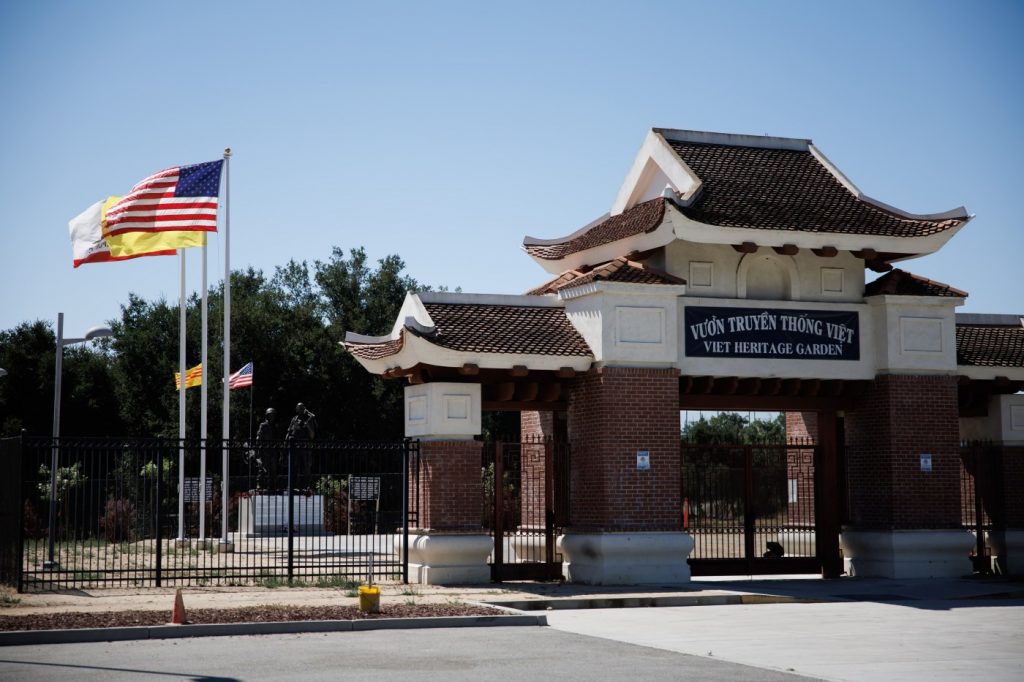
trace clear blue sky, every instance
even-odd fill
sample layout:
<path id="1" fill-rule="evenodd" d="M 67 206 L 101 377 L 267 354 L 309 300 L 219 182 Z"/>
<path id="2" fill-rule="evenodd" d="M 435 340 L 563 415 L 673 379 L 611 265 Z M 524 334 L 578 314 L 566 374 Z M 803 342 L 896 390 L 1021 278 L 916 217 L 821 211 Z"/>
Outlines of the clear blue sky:
<path id="1" fill-rule="evenodd" d="M 545 280 L 545 273 L 520 251 L 522 237 L 561 237 L 606 212 L 649 127 L 656 126 L 811 138 L 865 193 L 906 210 L 931 213 L 963 205 L 978 216 L 940 253 L 902 266 L 971 292 L 965 311 L 1023 313 L 1024 75 L 1024 2 L 718 2 L 531 2 L 363 2 L 7 2 L 0 5 L 0 201 L 4 209 L 0 255 L 0 329 L 65 311 L 69 336 L 117 315 L 129 292 L 177 301 L 177 260 L 162 257 L 73 269 L 66 222 L 94 202 L 164 167 L 217 159 L 226 145 L 232 149 L 232 265 L 270 270 L 286 261 L 326 259 L 332 247 L 364 246 L 373 260 L 397 252 L 421 282 L 477 292 L 519 293 Z M 223 246 L 218 236 L 211 241 L 211 282 L 223 276 Z M 188 289 L 198 290 L 198 255 L 192 255 Z"/>

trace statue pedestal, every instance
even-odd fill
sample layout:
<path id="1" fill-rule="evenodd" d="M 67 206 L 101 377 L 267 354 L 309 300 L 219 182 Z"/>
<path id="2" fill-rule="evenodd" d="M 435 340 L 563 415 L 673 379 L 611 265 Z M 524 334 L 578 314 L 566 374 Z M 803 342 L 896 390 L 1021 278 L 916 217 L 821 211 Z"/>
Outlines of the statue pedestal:
<path id="1" fill-rule="evenodd" d="M 254 495 L 239 499 L 238 510 L 239 519 L 238 530 L 241 537 L 248 538 L 283 536 L 288 534 L 288 495 Z M 293 529 L 295 535 L 325 535 L 323 524 L 323 499 L 321 495 L 294 495 Z"/>

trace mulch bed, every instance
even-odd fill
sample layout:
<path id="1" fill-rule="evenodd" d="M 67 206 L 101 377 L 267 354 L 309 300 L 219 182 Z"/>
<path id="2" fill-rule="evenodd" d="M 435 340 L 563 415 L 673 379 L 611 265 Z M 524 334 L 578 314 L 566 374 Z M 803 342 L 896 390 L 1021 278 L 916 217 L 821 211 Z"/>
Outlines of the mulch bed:
<path id="1" fill-rule="evenodd" d="M 245 607 L 225 609 L 191 609 L 186 612 L 188 622 L 194 624 L 343 620 L 386 618 L 412 618 L 454 616 L 488 616 L 501 615 L 502 611 L 489 607 L 455 603 L 449 604 L 404 604 L 382 605 L 380 614 L 363 613 L 354 606 L 288 606 L 280 605 Z M 171 615 L 169 611 L 133 610 L 109 612 L 72 612 L 37 614 L 14 616 L 0 615 L 0 631 L 11 631 L 146 626 L 167 625 Z"/>

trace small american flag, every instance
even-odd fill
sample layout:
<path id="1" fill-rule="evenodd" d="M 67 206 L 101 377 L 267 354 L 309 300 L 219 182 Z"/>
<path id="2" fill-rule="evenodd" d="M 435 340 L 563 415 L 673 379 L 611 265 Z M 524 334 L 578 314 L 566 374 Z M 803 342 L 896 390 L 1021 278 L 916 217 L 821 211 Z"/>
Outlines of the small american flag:
<path id="1" fill-rule="evenodd" d="M 239 388 L 251 386 L 253 381 L 253 363 L 249 362 L 236 372 L 229 376 L 229 390 L 233 390 Z"/>
<path id="2" fill-rule="evenodd" d="M 204 231 L 216 231 L 218 198 L 223 160 L 170 168 L 151 175 L 135 185 L 130 193 L 112 204 L 106 211 L 103 227 L 103 238 L 127 232 Z"/>

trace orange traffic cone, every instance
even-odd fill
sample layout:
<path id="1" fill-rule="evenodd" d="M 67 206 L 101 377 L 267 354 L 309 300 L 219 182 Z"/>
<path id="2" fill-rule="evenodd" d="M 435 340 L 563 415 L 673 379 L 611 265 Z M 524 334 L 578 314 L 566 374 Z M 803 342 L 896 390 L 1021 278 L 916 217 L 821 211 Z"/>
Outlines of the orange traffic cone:
<path id="1" fill-rule="evenodd" d="M 181 589 L 178 587 L 175 597 L 171 620 L 170 624 L 175 625 L 179 625 L 186 624 L 186 616 Z"/>

